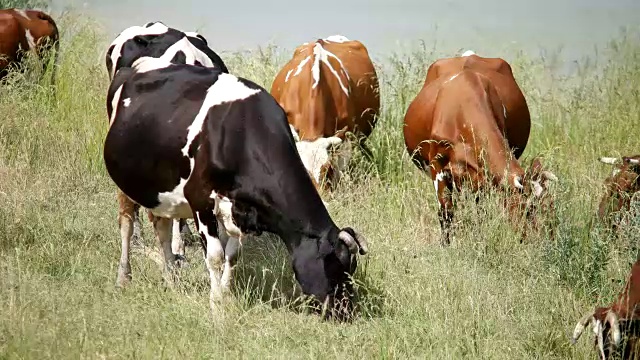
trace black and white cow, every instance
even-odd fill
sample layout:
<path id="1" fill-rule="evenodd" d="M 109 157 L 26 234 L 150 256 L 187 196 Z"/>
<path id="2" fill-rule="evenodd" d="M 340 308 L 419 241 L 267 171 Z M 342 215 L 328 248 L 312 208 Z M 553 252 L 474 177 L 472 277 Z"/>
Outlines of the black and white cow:
<path id="1" fill-rule="evenodd" d="M 111 80 L 120 68 L 129 67 L 140 57 L 145 56 L 166 59 L 173 63 L 189 64 L 217 68 L 228 74 L 228 69 L 222 60 L 213 50 L 208 47 L 207 40 L 201 35 L 195 32 L 183 32 L 174 28 L 170 28 L 161 22 L 150 22 L 142 26 L 132 26 L 122 31 L 110 44 L 106 54 L 106 68 Z M 190 235 L 190 231 L 185 219 L 174 220 L 172 235 L 172 251 L 179 259 L 184 260 L 185 250 L 185 237 Z M 127 205 L 134 208 L 134 238 L 140 238 L 140 222 L 138 214 L 138 205 L 131 203 Z M 127 199 L 118 193 L 119 201 L 127 203 Z"/>
<path id="2" fill-rule="evenodd" d="M 357 265 L 356 254 L 367 254 L 367 241 L 350 227 L 339 229 L 331 218 L 299 156 L 284 111 L 267 91 L 254 82 L 225 73 L 217 69 L 170 63 L 166 60 L 146 57 L 137 60 L 132 67 L 119 70 L 109 88 L 107 106 L 110 124 L 104 147 L 104 161 L 109 175 L 126 196 L 153 213 L 153 226 L 165 256 L 165 272 L 169 271 L 173 260 L 170 244 L 171 218 L 193 218 L 202 241 L 211 283 L 210 298 L 212 310 L 216 309 L 229 290 L 241 238 L 246 233 L 259 234 L 264 231 L 276 234 L 283 240 L 291 256 L 294 273 L 304 293 L 312 296 L 329 308 L 349 309 L 351 290 L 348 274 L 353 274 Z M 118 282 L 125 283 L 130 280 L 129 249 L 128 236 L 123 236 Z M 120 208 L 120 232 L 130 234 L 132 230 L 131 210 Z"/>
<path id="3" fill-rule="evenodd" d="M 145 56 L 164 59 L 174 63 L 190 64 L 208 67 L 216 67 L 225 73 L 229 72 L 221 58 L 209 47 L 206 39 L 196 32 L 185 32 L 166 26 L 163 22 L 149 22 L 142 26 L 132 26 L 122 31 L 110 44 L 106 54 L 106 66 L 111 80 L 120 68 L 129 67 L 139 58 Z"/>

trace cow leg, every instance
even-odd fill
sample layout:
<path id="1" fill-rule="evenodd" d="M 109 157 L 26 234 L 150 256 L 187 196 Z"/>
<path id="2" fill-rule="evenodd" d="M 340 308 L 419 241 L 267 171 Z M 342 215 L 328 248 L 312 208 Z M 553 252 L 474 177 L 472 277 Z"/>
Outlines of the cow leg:
<path id="1" fill-rule="evenodd" d="M 450 242 L 451 231 L 453 219 L 452 202 L 451 195 L 447 195 L 445 199 L 441 199 L 439 202 L 439 210 L 438 212 L 441 229 L 441 246 L 449 246 Z"/>
<path id="2" fill-rule="evenodd" d="M 187 263 L 185 255 L 185 240 L 186 234 L 184 234 L 184 228 L 188 232 L 188 227 L 185 219 L 175 219 L 173 222 L 172 240 L 171 243 L 172 251 L 175 256 L 176 260 L 176 266 L 181 267 L 185 266 Z"/>
<path id="3" fill-rule="evenodd" d="M 119 208 L 118 219 L 121 237 L 121 256 L 118 268 L 116 286 L 123 287 L 127 285 L 131 280 L 131 269 L 129 256 L 130 254 L 130 243 L 133 233 L 135 210 L 135 205 L 125 194 L 118 190 L 117 195 Z"/>
<path id="4" fill-rule="evenodd" d="M 218 220 L 219 237 L 222 245 L 225 250 L 225 261 L 221 279 L 221 292 L 226 295 L 231 293 L 231 284 L 233 277 L 233 272 L 235 268 L 240 248 L 240 242 L 238 237 L 230 236 L 227 233 L 223 223 Z"/>
<path id="5" fill-rule="evenodd" d="M 162 256 L 163 275 L 170 286 L 173 285 L 174 280 L 173 275 L 173 271 L 175 263 L 175 257 L 172 251 L 171 244 L 171 239 L 173 220 L 168 218 L 153 216 L 152 221 L 156 238 L 156 244 L 162 252 L 163 258 Z"/>
<path id="6" fill-rule="evenodd" d="M 216 312 L 219 308 L 220 303 L 223 298 L 223 293 L 221 285 L 222 270 L 224 263 L 224 249 L 218 235 L 218 222 L 214 213 L 213 209 L 209 208 L 203 211 L 194 211 L 194 217 L 197 230 L 201 237 L 205 255 L 205 263 L 209 272 L 211 286 L 210 291 L 210 306 L 212 311 Z"/>
<path id="7" fill-rule="evenodd" d="M 441 169 L 437 170 L 437 166 L 431 166 L 430 168 L 436 195 L 439 204 L 438 215 L 441 228 L 441 246 L 448 246 L 450 243 L 451 230 L 453 218 L 453 206 L 451 178 L 450 173 Z"/>
<path id="8" fill-rule="evenodd" d="M 143 245 L 142 238 L 141 221 L 140 223 L 139 207 L 140 208 L 137 204 L 134 209 L 133 226 L 133 231 L 131 239 L 134 246 L 141 246 Z"/>

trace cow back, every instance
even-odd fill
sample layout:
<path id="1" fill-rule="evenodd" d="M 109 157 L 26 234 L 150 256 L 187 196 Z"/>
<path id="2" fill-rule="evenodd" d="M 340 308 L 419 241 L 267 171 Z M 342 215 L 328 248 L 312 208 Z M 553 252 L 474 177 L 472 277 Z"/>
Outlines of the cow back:
<path id="1" fill-rule="evenodd" d="M 496 89 L 505 109 L 505 132 L 507 140 L 514 153 L 515 157 L 519 158 L 525 150 L 529 138 L 531 125 L 530 114 L 526 100 L 513 75 L 511 67 L 508 62 L 500 58 L 486 58 L 475 55 L 442 59 L 435 62 L 429 67 L 423 88 L 440 78 L 448 78 L 464 70 L 474 71 L 487 77 Z"/>

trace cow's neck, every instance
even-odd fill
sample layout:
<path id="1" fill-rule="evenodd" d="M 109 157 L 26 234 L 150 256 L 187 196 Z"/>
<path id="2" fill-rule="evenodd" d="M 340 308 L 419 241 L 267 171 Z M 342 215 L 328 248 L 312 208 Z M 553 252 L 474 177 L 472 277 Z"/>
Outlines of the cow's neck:
<path id="1" fill-rule="evenodd" d="M 270 159 L 278 159 L 278 168 L 287 170 L 274 173 L 267 173 L 265 168 L 261 168 L 256 172 L 251 174 L 251 178 L 261 180 L 248 186 L 244 185 L 238 190 L 231 194 L 235 201 L 240 203 L 238 209 L 245 215 L 257 214 L 256 219 L 258 228 L 276 234 L 282 238 L 291 252 L 301 241 L 318 240 L 328 233 L 337 229 L 313 183 L 299 157 L 295 156 L 295 146 L 292 142 L 284 154 L 274 153 L 280 150 L 278 146 L 271 145 Z"/>

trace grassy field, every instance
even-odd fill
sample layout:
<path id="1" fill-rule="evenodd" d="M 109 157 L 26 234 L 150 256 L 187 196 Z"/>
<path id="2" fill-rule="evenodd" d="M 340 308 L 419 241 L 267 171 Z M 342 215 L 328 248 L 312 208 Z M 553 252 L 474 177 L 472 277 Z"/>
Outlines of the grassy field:
<path id="1" fill-rule="evenodd" d="M 181 286 L 176 290 L 165 289 L 158 266 L 147 257 L 133 254 L 133 285 L 122 291 L 114 287 L 120 248 L 115 187 L 104 169 L 101 151 L 107 127 L 105 96 L 108 83 L 103 57 L 105 39 L 92 22 L 69 15 L 59 23 L 65 35 L 55 98 L 45 84 L 14 74 L 0 91 L 0 359 L 87 358 L 289 358 L 578 359 L 594 357 L 590 330 L 572 347 L 568 338 L 581 314 L 614 299 L 636 255 L 640 224 L 637 220 L 617 239 L 593 219 L 610 167 L 597 161 L 598 157 L 640 152 L 640 36 L 630 32 L 613 41 L 599 62 L 586 62 L 577 76 L 561 77 L 552 74 L 549 60 L 531 59 L 514 52 L 506 54 L 529 102 L 534 124 L 524 158 L 542 154 L 545 164 L 560 178 L 552 190 L 558 210 L 546 220 L 558 221 L 555 240 L 538 233 L 522 245 L 505 218 L 498 194 L 488 194 L 479 204 L 463 199 L 456 215 L 458 227 L 451 247 L 440 248 L 435 198 L 431 181 L 408 161 L 400 128 L 406 108 L 421 87 L 427 66 L 441 54 L 416 45 L 415 51 L 392 56 L 379 69 L 383 112 L 370 143 L 376 159 L 374 165 L 356 157 L 355 169 L 328 202 L 330 213 L 339 226 L 353 225 L 369 238 L 370 254 L 363 259 L 356 275 L 362 294 L 358 317 L 350 325 L 321 321 L 318 317 L 291 308 L 294 283 L 286 251 L 279 240 L 266 236 L 245 242 L 234 292 L 236 299 L 227 306 L 228 317 L 214 320 L 209 314 L 207 278 L 199 248 L 188 248 L 192 266 L 183 270 Z M 247 54 L 221 54 L 232 72 L 269 87 L 277 69 L 291 53 L 269 48 Z M 145 218 L 145 241 L 152 245 L 152 231 Z"/>

